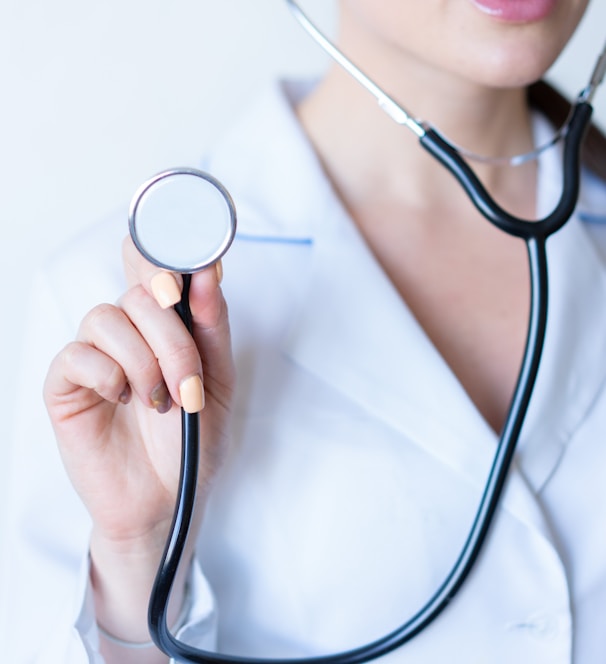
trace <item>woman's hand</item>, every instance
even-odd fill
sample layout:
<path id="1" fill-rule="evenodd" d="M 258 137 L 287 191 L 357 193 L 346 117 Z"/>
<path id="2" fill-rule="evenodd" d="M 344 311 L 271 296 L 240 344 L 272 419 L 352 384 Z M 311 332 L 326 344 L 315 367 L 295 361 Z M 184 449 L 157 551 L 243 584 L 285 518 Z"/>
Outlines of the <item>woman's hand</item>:
<path id="1" fill-rule="evenodd" d="M 111 587 L 109 565 L 131 567 L 129 561 L 137 559 L 146 570 L 157 565 L 172 517 L 179 474 L 181 438 L 180 405 L 190 412 L 201 411 L 201 455 L 198 496 L 202 503 L 225 452 L 234 375 L 226 305 L 219 287 L 220 264 L 193 275 L 190 290 L 193 330 L 191 335 L 171 306 L 180 298 L 181 277 L 160 271 L 144 260 L 127 237 L 124 244 L 125 269 L 130 288 L 116 305 L 98 305 L 84 318 L 75 341 L 62 350 L 51 365 L 44 388 L 45 399 L 67 472 L 93 520 L 91 552 L 94 563 Z M 148 585 L 150 573 L 141 570 L 141 587 Z"/>

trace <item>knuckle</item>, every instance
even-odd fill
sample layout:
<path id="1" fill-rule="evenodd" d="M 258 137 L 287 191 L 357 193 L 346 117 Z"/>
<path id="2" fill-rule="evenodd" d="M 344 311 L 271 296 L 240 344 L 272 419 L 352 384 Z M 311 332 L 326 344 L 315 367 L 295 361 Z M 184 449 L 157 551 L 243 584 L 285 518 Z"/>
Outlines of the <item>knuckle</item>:
<path id="1" fill-rule="evenodd" d="M 89 331 L 96 329 L 104 329 L 111 325 L 119 313 L 118 309 L 113 305 L 107 303 L 103 303 L 97 305 L 87 313 L 83 319 L 80 327 L 80 331 L 86 333 Z M 75 353 L 75 348 L 71 350 Z"/>
<path id="2" fill-rule="evenodd" d="M 125 379 L 124 371 L 121 366 L 116 362 L 106 357 L 105 361 L 101 364 L 102 370 L 97 369 L 93 371 L 89 380 L 84 377 L 84 382 L 105 398 L 110 398 L 115 394 L 121 392 Z M 86 357 L 89 353 L 91 346 L 84 342 L 76 341 L 67 345 L 63 350 L 60 356 L 61 361 L 68 372 L 70 367 L 76 367 L 80 369 L 84 366 L 90 366 L 86 361 Z"/>
<path id="3" fill-rule="evenodd" d="M 160 371 L 158 361 L 151 351 L 150 353 L 146 353 L 139 358 L 137 363 L 131 368 L 134 375 L 138 376 L 141 381 L 153 384 L 159 380 Z"/>
<path id="4" fill-rule="evenodd" d="M 121 307 L 125 310 L 139 310 L 149 305 L 152 299 L 150 296 L 141 284 L 136 284 L 123 294 L 120 301 Z"/>
<path id="5" fill-rule="evenodd" d="M 85 318 L 91 321 L 104 320 L 114 316 L 117 310 L 115 306 L 108 303 L 102 303 L 97 305 L 89 312 Z"/>
<path id="6" fill-rule="evenodd" d="M 77 365 L 80 363 L 85 348 L 85 344 L 77 340 L 66 345 L 58 356 L 58 358 L 64 366 Z"/>
<path id="7" fill-rule="evenodd" d="M 114 364 L 103 374 L 98 379 L 96 387 L 96 391 L 105 398 L 111 400 L 115 400 L 122 391 L 125 381 L 124 374 L 120 366 L 116 364 Z"/>
<path id="8" fill-rule="evenodd" d="M 170 368 L 179 372 L 190 372 L 193 367 L 196 371 L 200 364 L 199 355 L 193 341 L 194 340 L 185 342 L 176 342 L 167 349 L 166 354 L 162 360 L 161 364 L 167 368 Z"/>

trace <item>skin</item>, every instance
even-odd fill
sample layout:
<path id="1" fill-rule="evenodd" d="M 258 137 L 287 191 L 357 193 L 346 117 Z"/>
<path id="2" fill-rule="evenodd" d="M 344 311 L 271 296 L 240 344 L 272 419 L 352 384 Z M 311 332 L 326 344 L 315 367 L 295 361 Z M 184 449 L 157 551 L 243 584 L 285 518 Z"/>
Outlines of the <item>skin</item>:
<path id="1" fill-rule="evenodd" d="M 139 643 L 149 640 L 146 621 L 147 603 L 172 516 L 179 471 L 181 381 L 193 375 L 203 376 L 206 400 L 201 422 L 202 453 L 198 497 L 200 505 L 194 528 L 200 523 L 204 500 L 227 445 L 228 416 L 234 380 L 226 306 L 218 285 L 216 268 L 210 268 L 192 278 L 190 305 L 194 318 L 193 339 L 172 309 L 162 309 L 152 296 L 151 280 L 158 269 L 142 260 L 129 238 L 124 243 L 125 271 L 132 285 L 116 306 L 100 305 L 83 319 L 77 338 L 56 357 L 49 371 L 44 390 L 45 398 L 67 472 L 94 520 L 91 541 L 91 577 L 95 595 L 98 622 L 113 635 Z M 164 662 L 167 658 L 154 649 L 128 652 L 106 641 L 101 645 L 108 661 Z M 183 588 L 183 573 L 175 587 L 169 621 L 179 613 Z M 172 404 L 154 404 L 159 385 L 166 385 Z"/>
<path id="2" fill-rule="evenodd" d="M 92 517 L 91 572 L 98 622 L 113 634 L 130 641 L 148 641 L 146 619 L 147 601 L 172 514 L 178 474 L 180 384 L 193 375 L 202 377 L 207 402 L 202 413 L 202 455 L 197 528 L 202 518 L 204 502 L 228 444 L 229 414 L 234 382 L 227 311 L 214 267 L 193 276 L 191 296 L 195 335 L 191 338 L 171 308 L 162 308 L 153 295 L 152 280 L 158 270 L 144 261 L 127 238 L 124 244 L 124 262 L 129 288 L 118 304 L 97 306 L 83 320 L 76 340 L 59 353 L 48 373 L 44 396 L 67 472 Z M 503 422 L 523 349 L 529 298 L 525 247 L 480 219 L 452 177 L 419 148 L 415 138 L 384 115 L 370 96 L 335 66 L 298 109 L 299 118 L 337 191 L 382 266 L 491 427 L 497 431 Z M 525 151 L 531 147 L 530 117 L 522 87 L 542 75 L 566 43 L 586 7 L 586 0 L 562 0 L 548 20 L 516 26 L 495 21 L 465 0 L 342 0 L 338 44 L 391 94 L 461 145 L 488 156 Z M 536 176 L 534 164 L 515 169 L 481 166 L 477 171 L 498 201 L 513 212 L 533 218 L 536 205 Z M 154 649 L 127 651 L 104 640 L 101 647 L 108 662 L 166 662 L 166 658 Z M 184 586 L 181 573 L 171 605 L 172 619 L 179 611 Z"/>
<path id="3" fill-rule="evenodd" d="M 416 137 L 396 124 L 378 108 L 373 98 L 336 65 L 312 95 L 299 107 L 299 116 L 343 202 L 377 258 L 488 424 L 498 432 L 505 418 L 524 347 L 529 303 L 529 291 L 525 245 L 492 227 L 472 207 L 453 176 L 419 147 Z M 554 12 L 544 21 L 518 25 L 498 22 L 464 0 L 435 0 L 414 3 L 414 13 L 408 3 L 385 0 L 342 0 L 338 41 L 343 50 L 397 100 L 441 130 L 451 140 L 482 155 L 495 156 L 525 152 L 532 147 L 531 120 L 525 97 L 525 86 L 538 78 L 553 62 L 573 32 L 586 7 L 586 1 L 559 2 Z M 496 200 L 513 213 L 531 219 L 536 216 L 536 163 L 514 168 L 474 165 L 476 171 Z"/>

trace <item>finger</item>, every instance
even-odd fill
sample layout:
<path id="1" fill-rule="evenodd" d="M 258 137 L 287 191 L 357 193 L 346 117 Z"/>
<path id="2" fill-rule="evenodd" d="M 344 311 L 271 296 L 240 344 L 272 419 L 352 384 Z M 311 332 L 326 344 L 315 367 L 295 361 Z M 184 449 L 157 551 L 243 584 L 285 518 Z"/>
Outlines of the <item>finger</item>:
<path id="1" fill-rule="evenodd" d="M 128 317 L 137 328 L 156 357 L 166 385 L 173 400 L 189 412 L 197 412 L 204 408 L 203 376 L 202 363 L 199 350 L 192 336 L 185 327 L 174 309 L 163 310 L 144 288 L 138 286 L 128 291 L 120 301 L 120 305 Z"/>
<path id="2" fill-rule="evenodd" d="M 215 266 L 193 275 L 190 290 L 190 306 L 192 313 L 193 328 L 192 332 L 203 361 L 204 371 L 204 380 L 207 390 L 212 389 L 217 398 L 227 400 L 233 387 L 234 377 L 234 366 L 231 348 L 231 340 L 227 305 L 220 287 L 220 282 L 222 275 L 222 266 L 220 260 Z"/>
<path id="3" fill-rule="evenodd" d="M 101 351 L 85 343 L 75 341 L 69 344 L 57 356 L 51 364 L 44 387 L 45 402 L 51 407 L 61 408 L 60 418 L 67 417 L 88 407 L 92 403 L 101 399 L 114 403 L 127 403 L 130 399 L 130 389 L 124 372 L 118 363 Z M 93 392 L 96 396 L 83 394 L 85 391 Z M 80 400 L 73 399 L 79 392 Z"/>
<path id="4" fill-rule="evenodd" d="M 123 242 L 122 250 L 125 275 L 130 287 L 141 284 L 148 293 L 153 296 L 162 308 L 168 308 L 180 301 L 183 284 L 181 275 L 163 270 L 146 260 L 136 248 L 130 236 L 126 236 Z"/>
<path id="5" fill-rule="evenodd" d="M 96 307 L 83 319 L 76 339 L 97 349 L 111 358 L 120 366 L 133 390 L 144 405 L 161 413 L 167 412 L 172 406 L 170 395 L 165 385 L 161 369 L 153 350 L 134 323 L 120 307 L 104 304 Z"/>

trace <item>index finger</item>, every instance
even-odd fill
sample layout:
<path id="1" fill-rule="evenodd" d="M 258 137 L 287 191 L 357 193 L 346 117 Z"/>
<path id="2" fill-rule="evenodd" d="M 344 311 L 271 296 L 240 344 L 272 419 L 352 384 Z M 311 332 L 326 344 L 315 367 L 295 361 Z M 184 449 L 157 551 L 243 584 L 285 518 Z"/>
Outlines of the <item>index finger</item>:
<path id="1" fill-rule="evenodd" d="M 122 249 L 124 269 L 127 282 L 130 287 L 140 284 L 148 293 L 152 295 L 161 307 L 166 309 L 180 301 L 183 284 L 182 278 L 180 274 L 164 270 L 146 260 L 136 247 L 131 237 L 127 235 L 123 242 Z"/>

